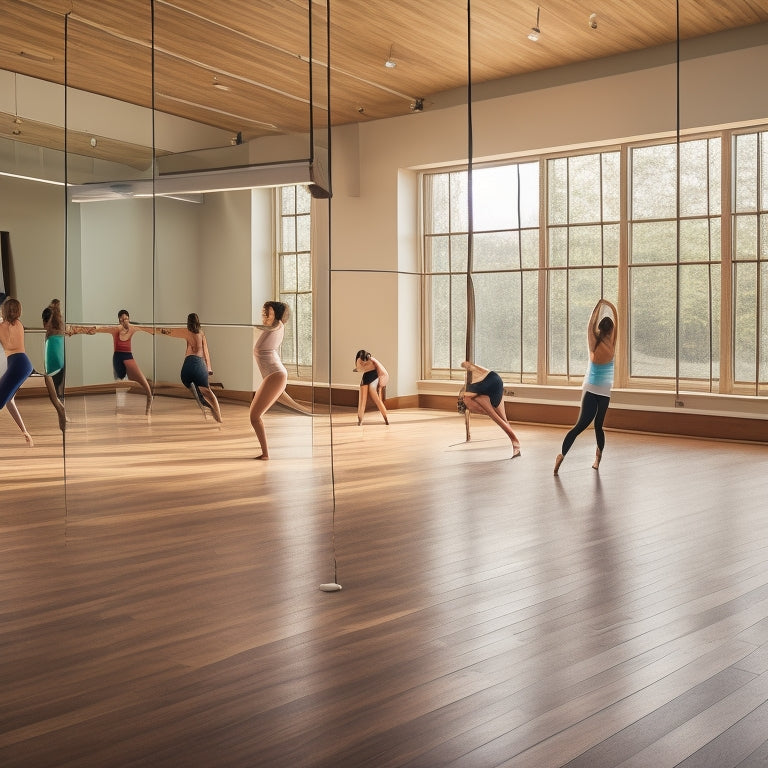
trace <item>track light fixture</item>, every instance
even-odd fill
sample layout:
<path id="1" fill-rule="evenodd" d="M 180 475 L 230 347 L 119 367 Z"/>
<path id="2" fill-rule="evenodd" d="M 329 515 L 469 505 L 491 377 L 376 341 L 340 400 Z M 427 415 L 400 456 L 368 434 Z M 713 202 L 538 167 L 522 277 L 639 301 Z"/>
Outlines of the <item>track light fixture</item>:
<path id="1" fill-rule="evenodd" d="M 598 26 L 597 21 L 597 17 L 596 13 L 592 13 L 589 17 L 589 23 L 588 21 L 589 28 L 593 30 L 597 30 Z"/>
<path id="2" fill-rule="evenodd" d="M 393 43 L 390 47 L 388 57 L 384 64 L 385 67 L 389 69 L 394 69 L 397 65 L 396 61 L 392 57 Z"/>
<path id="3" fill-rule="evenodd" d="M 541 33 L 539 25 L 540 23 L 540 6 L 537 6 L 536 23 L 531 29 L 527 36 L 530 41 L 536 42 L 538 41 Z"/>

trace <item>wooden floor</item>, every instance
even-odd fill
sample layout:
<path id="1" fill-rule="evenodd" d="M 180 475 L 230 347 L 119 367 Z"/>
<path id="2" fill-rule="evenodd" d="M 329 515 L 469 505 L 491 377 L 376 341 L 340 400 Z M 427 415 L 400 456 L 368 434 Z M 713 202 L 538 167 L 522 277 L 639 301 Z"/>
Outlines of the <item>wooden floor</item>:
<path id="1" fill-rule="evenodd" d="M 261 463 L 245 405 L 223 403 L 224 426 L 205 420 L 191 400 L 157 397 L 151 421 L 143 416 L 143 397 L 129 394 L 118 409 L 115 395 L 69 397 L 65 463 L 54 410 L 45 399 L 18 401 L 37 446 L 28 450 L 5 410 L 0 413 L 0 761 L 2 768 L 283 768 L 608 767 L 765 767 L 768 753 L 768 447 L 611 433 L 600 472 L 592 471 L 593 433 L 579 438 L 556 478 L 551 471 L 563 430 L 521 425 L 522 458 L 511 461 L 511 444 L 489 420 L 474 419 L 472 443 L 465 443 L 463 421 L 457 414 L 411 410 L 394 411 L 387 428 L 372 411 L 361 428 L 352 412 L 313 417 L 276 409 L 266 417 L 272 460 Z M 336 580 L 343 591 L 325 594 L 318 585 Z"/>

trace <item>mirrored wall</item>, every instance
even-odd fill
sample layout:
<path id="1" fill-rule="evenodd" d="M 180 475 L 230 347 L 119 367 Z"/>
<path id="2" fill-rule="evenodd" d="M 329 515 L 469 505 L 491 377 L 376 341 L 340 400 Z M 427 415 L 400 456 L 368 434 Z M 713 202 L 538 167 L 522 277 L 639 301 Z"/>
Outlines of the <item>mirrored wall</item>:
<path id="1" fill-rule="evenodd" d="M 328 18 L 325 2 L 288 3 L 278 23 L 263 4 L 247 4 L 247 18 L 226 18 L 225 9 L 184 7 L 162 0 L 121 5 L 66 4 L 66 9 L 35 3 L 11 9 L 15 40 L 10 50 L 0 52 L 0 93 L 9 124 L 0 143 L 0 187 L 13 259 L 7 289 L 23 301 L 28 350 L 36 371 L 45 372 L 45 339 L 41 311 L 58 298 L 69 331 L 65 337 L 67 430 L 60 435 L 59 492 L 69 517 L 86 512 L 78 492 L 82 480 L 103 475 L 104 498 L 120 484 L 120 455 L 112 450 L 113 436 L 137 421 L 153 428 L 141 384 L 115 380 L 113 356 L 119 310 L 128 310 L 131 324 L 149 330 L 184 326 L 189 313 L 199 314 L 211 352 L 212 385 L 222 398 L 246 402 L 261 380 L 252 352 L 264 301 L 283 298 L 291 308 L 284 344 L 295 392 L 287 407 L 300 401 L 305 449 L 322 452 L 328 431 L 319 429 L 313 410 L 317 332 L 306 324 L 307 264 L 311 233 L 314 275 L 327 270 L 329 185 Z M 179 379 L 185 343 L 169 335 L 140 331 L 131 338 L 131 353 L 156 397 L 189 397 Z M 285 278 L 275 253 L 281 189 L 292 189 L 299 188 L 301 221 L 313 220 L 292 238 L 303 280 Z M 42 376 L 28 386 L 44 386 Z M 260 29 L 258 41 L 247 31 Z"/>

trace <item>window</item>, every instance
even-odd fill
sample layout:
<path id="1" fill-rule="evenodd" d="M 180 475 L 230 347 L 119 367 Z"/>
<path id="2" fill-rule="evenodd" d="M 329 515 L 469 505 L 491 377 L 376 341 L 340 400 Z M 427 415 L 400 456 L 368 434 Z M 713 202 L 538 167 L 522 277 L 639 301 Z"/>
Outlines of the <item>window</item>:
<path id="1" fill-rule="evenodd" d="M 721 232 L 721 143 L 719 138 L 686 141 L 679 144 L 680 172 L 677 179 L 678 144 L 670 143 L 631 148 L 629 161 L 631 182 L 629 221 L 629 378 L 683 379 L 691 386 L 703 383 L 711 389 L 719 378 Z"/>
<path id="2" fill-rule="evenodd" d="M 756 395 L 768 384 L 768 262 L 768 132 L 736 135 L 733 140 L 734 194 L 732 234 L 733 244 L 733 275 L 734 377 L 737 384 L 746 385 Z"/>
<path id="3" fill-rule="evenodd" d="M 539 166 L 536 162 L 473 169 L 473 230 L 472 277 L 475 312 L 475 358 L 485 366 L 518 378 L 535 377 L 537 367 L 538 321 L 539 211 Z M 435 377 L 464 376 L 460 364 L 466 354 L 468 245 L 469 239 L 468 204 L 468 172 L 461 170 L 424 175 L 425 219 L 425 256 L 430 312 L 429 320 L 431 357 L 426 366 Z"/>
<path id="4" fill-rule="evenodd" d="M 276 271 L 279 300 L 290 306 L 290 313 L 281 350 L 281 358 L 291 376 L 300 379 L 312 379 L 312 280 L 310 194 L 306 186 L 297 186 L 279 187 L 276 192 L 278 217 Z"/>
<path id="5" fill-rule="evenodd" d="M 432 378 L 463 377 L 459 365 L 465 354 L 468 273 L 472 279 L 476 309 L 474 348 L 477 362 L 500 372 L 507 379 L 545 384 L 580 383 L 584 372 L 587 320 L 598 296 L 618 303 L 623 342 L 617 360 L 617 386 L 766 395 L 768 375 L 768 131 L 752 130 L 626 145 L 473 169 L 472 266 L 469 270 L 468 177 L 466 169 L 423 173 L 426 375 Z"/>
<path id="6" fill-rule="evenodd" d="M 581 381 L 585 370 L 586 328 L 597 297 L 603 296 L 615 303 L 618 295 L 618 272 L 620 240 L 620 156 L 618 151 L 552 158 L 547 161 L 547 176 L 548 292 L 547 296 L 548 334 L 548 375 Z"/>

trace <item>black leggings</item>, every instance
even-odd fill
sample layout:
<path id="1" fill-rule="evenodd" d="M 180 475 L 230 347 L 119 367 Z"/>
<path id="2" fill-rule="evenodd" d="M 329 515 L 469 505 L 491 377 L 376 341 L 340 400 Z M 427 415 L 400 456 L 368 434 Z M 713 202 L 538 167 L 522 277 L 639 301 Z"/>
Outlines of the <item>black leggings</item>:
<path id="1" fill-rule="evenodd" d="M 582 400 L 579 418 L 575 426 L 568 432 L 563 441 L 561 452 L 563 456 L 567 454 L 576 438 L 583 431 L 594 421 L 594 427 L 598 450 L 602 453 L 605 443 L 605 437 L 603 429 L 603 424 L 611 397 L 599 395 L 589 392 L 584 392 Z"/>

